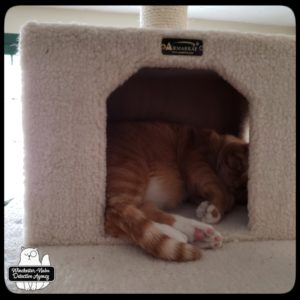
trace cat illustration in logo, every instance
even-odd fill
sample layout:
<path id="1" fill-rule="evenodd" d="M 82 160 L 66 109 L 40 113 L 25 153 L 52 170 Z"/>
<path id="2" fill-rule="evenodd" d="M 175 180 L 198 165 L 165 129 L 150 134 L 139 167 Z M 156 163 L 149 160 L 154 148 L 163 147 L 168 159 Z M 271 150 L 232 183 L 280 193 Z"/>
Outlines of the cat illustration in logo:
<path id="1" fill-rule="evenodd" d="M 22 253 L 21 251 L 19 266 L 50 266 L 49 254 L 44 255 L 42 259 L 42 263 L 41 261 L 40 263 L 38 250 L 35 248 L 27 248 L 21 247 Z M 34 281 L 20 281 L 15 283 L 19 289 L 32 290 L 42 289 L 48 286 L 49 282 L 45 281 L 44 282 Z"/>

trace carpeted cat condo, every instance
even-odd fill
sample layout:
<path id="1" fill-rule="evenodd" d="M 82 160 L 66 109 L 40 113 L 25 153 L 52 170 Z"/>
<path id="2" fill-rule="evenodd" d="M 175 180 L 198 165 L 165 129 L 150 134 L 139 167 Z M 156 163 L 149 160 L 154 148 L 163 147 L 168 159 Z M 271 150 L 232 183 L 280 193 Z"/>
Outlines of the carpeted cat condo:
<path id="1" fill-rule="evenodd" d="M 105 237 L 104 226 L 106 174 L 106 142 L 107 100 L 114 91 L 140 70 L 144 68 L 165 68 L 213 71 L 246 98 L 249 104 L 250 136 L 250 160 L 248 190 L 248 219 L 245 229 L 238 239 L 295 239 L 295 39 L 284 35 L 268 35 L 232 32 L 204 31 L 191 31 L 173 28 L 148 28 L 126 29 L 104 28 L 81 25 L 43 24 L 32 22 L 23 27 L 20 37 L 20 47 L 23 87 L 23 119 L 25 162 L 25 214 L 24 219 L 25 243 L 35 245 L 98 244 L 117 241 Z M 226 236 L 220 226 L 219 231 L 228 239 L 234 235 L 234 230 Z"/>

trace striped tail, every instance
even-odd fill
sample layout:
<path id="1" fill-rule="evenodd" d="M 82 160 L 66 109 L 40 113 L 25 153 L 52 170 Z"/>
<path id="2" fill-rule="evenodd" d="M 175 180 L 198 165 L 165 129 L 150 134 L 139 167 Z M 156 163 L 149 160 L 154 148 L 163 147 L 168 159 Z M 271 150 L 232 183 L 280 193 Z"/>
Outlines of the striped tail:
<path id="1" fill-rule="evenodd" d="M 116 224 L 128 238 L 143 249 L 152 256 L 171 261 L 190 261 L 198 259 L 201 257 L 201 253 L 200 249 L 192 245 L 175 239 L 162 232 L 161 228 L 155 224 L 157 224 L 146 217 L 142 211 L 135 206 L 131 204 L 116 208 L 108 208 L 107 216 Z"/>

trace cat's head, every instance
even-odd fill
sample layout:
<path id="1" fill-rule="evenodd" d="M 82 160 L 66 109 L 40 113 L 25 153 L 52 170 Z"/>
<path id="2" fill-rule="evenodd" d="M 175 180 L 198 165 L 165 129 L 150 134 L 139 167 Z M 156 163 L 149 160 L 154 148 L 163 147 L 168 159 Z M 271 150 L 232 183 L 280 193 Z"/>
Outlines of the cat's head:
<path id="1" fill-rule="evenodd" d="M 39 254 L 36 248 L 26 248 L 22 247 L 21 250 L 22 250 L 21 255 L 21 261 L 24 262 L 34 262 L 39 260 Z"/>
<path id="2" fill-rule="evenodd" d="M 246 197 L 247 193 L 248 171 L 248 166 L 249 144 L 237 138 L 230 136 L 226 136 L 224 145 L 221 149 L 218 156 L 218 161 L 217 168 L 219 176 L 220 176 L 230 192 L 234 195 L 237 201 L 241 201 Z"/>

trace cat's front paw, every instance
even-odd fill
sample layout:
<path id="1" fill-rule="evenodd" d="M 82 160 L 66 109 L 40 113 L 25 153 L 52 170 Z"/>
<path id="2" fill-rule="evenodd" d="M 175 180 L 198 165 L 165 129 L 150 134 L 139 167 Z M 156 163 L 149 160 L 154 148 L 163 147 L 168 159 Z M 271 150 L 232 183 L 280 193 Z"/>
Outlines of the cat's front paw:
<path id="1" fill-rule="evenodd" d="M 221 214 L 214 204 L 212 204 L 208 201 L 203 201 L 198 207 L 196 210 L 196 216 L 202 221 L 206 223 L 213 224 L 218 223 L 221 219 Z"/>

